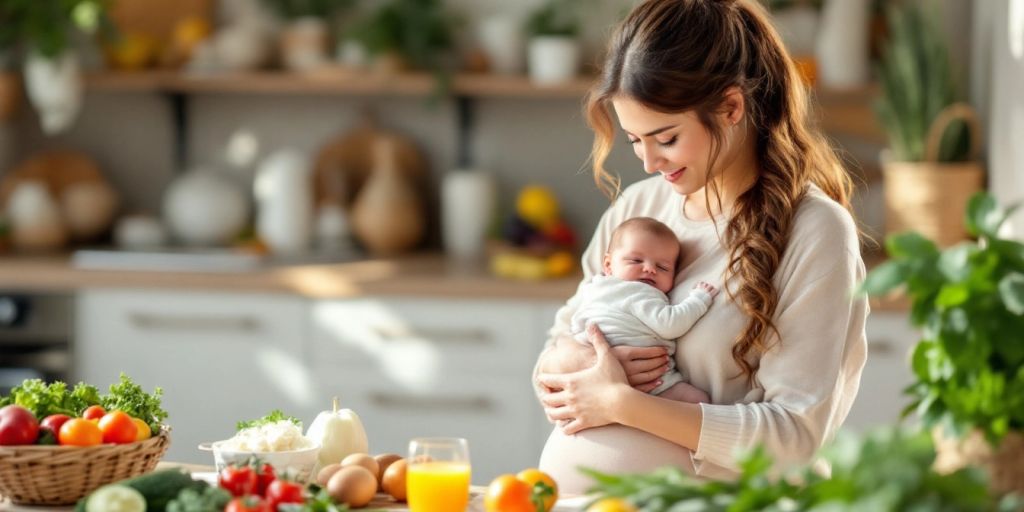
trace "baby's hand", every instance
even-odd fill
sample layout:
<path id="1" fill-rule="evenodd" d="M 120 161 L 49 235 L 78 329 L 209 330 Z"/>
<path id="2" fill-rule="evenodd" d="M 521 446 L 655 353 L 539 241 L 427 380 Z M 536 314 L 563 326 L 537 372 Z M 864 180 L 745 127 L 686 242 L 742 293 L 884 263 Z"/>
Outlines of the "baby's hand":
<path id="1" fill-rule="evenodd" d="M 701 281 L 694 286 L 694 289 L 700 289 L 702 290 L 712 297 L 715 297 L 718 293 L 718 289 L 714 286 L 706 282 Z"/>

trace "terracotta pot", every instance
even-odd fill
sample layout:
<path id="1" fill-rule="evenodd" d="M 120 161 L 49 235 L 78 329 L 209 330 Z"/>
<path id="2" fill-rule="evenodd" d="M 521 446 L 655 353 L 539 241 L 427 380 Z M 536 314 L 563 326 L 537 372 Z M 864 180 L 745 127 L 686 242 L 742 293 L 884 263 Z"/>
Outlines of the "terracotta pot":
<path id="1" fill-rule="evenodd" d="M 934 465 L 935 470 L 941 473 L 949 473 L 968 466 L 981 468 L 988 473 L 990 489 L 1000 494 L 1013 492 L 1024 493 L 1024 467 L 1021 463 L 1024 458 L 1024 434 L 1018 431 L 1012 431 L 1004 437 L 996 449 L 991 446 L 980 431 L 973 431 L 961 439 L 947 437 L 940 426 L 932 431 L 935 442 L 937 456 Z"/>

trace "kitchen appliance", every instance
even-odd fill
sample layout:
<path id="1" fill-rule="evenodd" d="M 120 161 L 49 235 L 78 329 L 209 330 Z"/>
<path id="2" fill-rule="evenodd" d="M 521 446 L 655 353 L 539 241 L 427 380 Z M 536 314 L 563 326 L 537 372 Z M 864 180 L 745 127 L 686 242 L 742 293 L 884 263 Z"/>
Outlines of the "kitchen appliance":
<path id="1" fill-rule="evenodd" d="M 24 293 L 0 290 L 0 394 L 8 394 L 11 388 L 30 378 L 66 381 L 71 372 L 71 357 L 73 318 L 73 298 L 68 295 L 53 293 Z"/>

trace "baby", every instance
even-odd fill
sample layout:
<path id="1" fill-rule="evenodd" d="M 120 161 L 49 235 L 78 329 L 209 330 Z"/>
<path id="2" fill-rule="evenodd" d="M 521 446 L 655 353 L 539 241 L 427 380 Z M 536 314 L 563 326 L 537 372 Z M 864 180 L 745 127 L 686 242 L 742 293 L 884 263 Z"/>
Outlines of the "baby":
<path id="1" fill-rule="evenodd" d="M 710 401 L 708 394 L 684 381 L 684 377 L 675 367 L 675 340 L 683 335 L 707 312 L 718 289 L 704 281 L 696 284 L 686 299 L 674 306 L 666 295 L 673 287 L 681 248 L 674 232 L 664 224 L 649 217 L 636 217 L 623 222 L 613 231 L 603 264 L 603 274 L 594 276 L 582 285 L 578 293 L 579 306 L 571 320 L 571 328 L 577 341 L 587 342 L 586 327 L 596 323 L 611 345 L 664 346 L 669 350 L 669 368 L 662 378 L 662 384 L 650 392 L 673 400 L 697 403 Z"/>

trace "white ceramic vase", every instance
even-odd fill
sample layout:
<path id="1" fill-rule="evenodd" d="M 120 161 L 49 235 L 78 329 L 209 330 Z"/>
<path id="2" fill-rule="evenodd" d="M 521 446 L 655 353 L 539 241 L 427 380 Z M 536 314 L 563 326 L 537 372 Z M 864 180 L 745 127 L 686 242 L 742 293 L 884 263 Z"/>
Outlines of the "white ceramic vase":
<path id="1" fill-rule="evenodd" d="M 869 30 L 870 0 L 827 0 L 823 9 L 816 48 L 816 54 L 820 80 L 824 86 L 842 89 L 856 88 L 866 85 L 870 78 L 869 53 Z"/>
<path id="2" fill-rule="evenodd" d="M 531 39 L 529 47 L 529 74 L 532 82 L 539 85 L 555 85 L 569 81 L 575 77 L 579 68 L 580 54 L 579 43 L 575 38 L 563 36 L 539 36 Z"/>
<path id="3" fill-rule="evenodd" d="M 225 246 L 232 242 L 244 228 L 249 216 L 250 208 L 249 199 L 243 187 L 222 172 L 209 169 L 198 168 L 185 173 L 174 180 L 165 194 L 163 212 L 167 224 L 173 236 L 186 246 Z"/>
<path id="4" fill-rule="evenodd" d="M 78 58 L 72 51 L 66 51 L 52 60 L 34 51 L 29 53 L 25 66 L 25 79 L 28 98 L 40 115 L 41 126 L 44 133 L 51 135 L 63 132 L 71 126 L 80 111 L 83 93 L 83 86 Z"/>
<path id="5" fill-rule="evenodd" d="M 487 17 L 480 22 L 477 36 L 481 48 L 487 56 L 492 72 L 509 75 L 522 73 L 524 67 L 525 47 L 521 21 L 511 16 L 503 15 Z"/>
<path id="6" fill-rule="evenodd" d="M 311 246 L 313 230 L 313 200 L 311 174 L 312 168 L 308 158 L 300 152 L 293 150 L 280 150 L 267 157 L 257 170 L 255 185 L 255 193 L 257 204 L 257 219 L 256 224 L 257 234 L 273 253 L 288 255 L 300 255 L 309 251 Z"/>
<path id="7" fill-rule="evenodd" d="M 453 258 L 471 260 L 483 257 L 487 231 L 490 226 L 496 203 L 496 193 L 494 179 L 490 174 L 481 171 L 465 170 L 456 170 L 444 176 L 441 189 L 442 227 L 442 239 L 446 253 Z"/>

